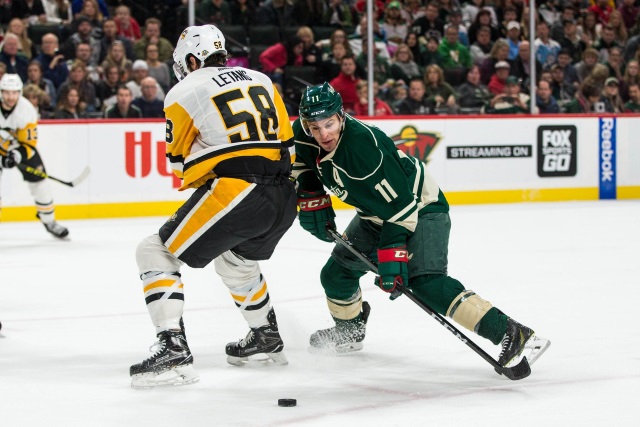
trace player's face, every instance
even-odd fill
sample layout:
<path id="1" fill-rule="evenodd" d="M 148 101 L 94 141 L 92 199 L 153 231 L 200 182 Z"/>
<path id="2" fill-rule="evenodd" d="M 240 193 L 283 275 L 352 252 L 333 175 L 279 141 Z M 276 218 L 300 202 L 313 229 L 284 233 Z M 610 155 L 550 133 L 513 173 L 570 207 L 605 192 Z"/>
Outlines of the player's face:
<path id="1" fill-rule="evenodd" d="M 4 90 L 1 92 L 2 96 L 2 104 L 3 108 L 7 109 L 11 109 L 14 108 L 18 101 L 20 97 L 20 92 L 18 91 L 10 91 Z"/>
<path id="2" fill-rule="evenodd" d="M 337 114 L 329 118 L 308 123 L 309 129 L 313 137 L 325 151 L 330 152 L 336 148 L 340 135 L 342 121 Z"/>

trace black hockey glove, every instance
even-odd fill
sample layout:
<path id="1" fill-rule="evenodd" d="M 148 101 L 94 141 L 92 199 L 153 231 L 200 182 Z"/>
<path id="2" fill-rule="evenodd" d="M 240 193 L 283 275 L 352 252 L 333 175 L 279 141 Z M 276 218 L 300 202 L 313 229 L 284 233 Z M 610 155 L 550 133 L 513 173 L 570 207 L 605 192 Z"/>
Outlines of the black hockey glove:
<path id="1" fill-rule="evenodd" d="M 333 242 L 332 237 L 326 233 L 326 226 L 336 230 L 335 220 L 335 213 L 332 207 L 331 198 L 324 191 L 308 192 L 300 191 L 298 193 L 299 219 L 301 226 L 306 230 L 321 240 L 328 242 Z"/>
<path id="2" fill-rule="evenodd" d="M 2 156 L 2 166 L 8 169 L 14 167 L 21 162 L 22 158 L 22 156 L 19 151 L 15 150 L 11 150 L 7 152 L 6 156 Z"/>

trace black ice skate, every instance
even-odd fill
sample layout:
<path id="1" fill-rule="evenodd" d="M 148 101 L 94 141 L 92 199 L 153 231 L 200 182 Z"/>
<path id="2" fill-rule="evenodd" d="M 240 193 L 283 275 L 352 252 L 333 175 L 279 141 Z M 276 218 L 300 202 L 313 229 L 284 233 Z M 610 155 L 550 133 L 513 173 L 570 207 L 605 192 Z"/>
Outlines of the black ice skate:
<path id="1" fill-rule="evenodd" d="M 193 368 L 193 359 L 184 335 L 181 331 L 174 331 L 171 330 L 162 332 L 157 335 L 158 341 L 155 354 L 141 363 L 130 366 L 130 374 L 132 378 L 132 388 L 148 388 L 166 386 L 175 386 L 191 384 L 198 381 L 199 377 Z"/>
<path id="2" fill-rule="evenodd" d="M 370 311 L 370 306 L 367 301 L 363 301 L 362 306 L 362 311 L 356 318 L 348 320 L 343 320 L 334 318 L 336 326 L 334 327 L 317 331 L 311 335 L 310 340 L 311 349 L 314 350 L 328 351 L 338 353 L 346 353 L 361 350 L 363 346 L 362 342 L 365 338 L 366 326 Z"/>
<path id="3" fill-rule="evenodd" d="M 270 360 L 278 365 L 285 365 L 289 363 L 283 352 L 284 345 L 279 333 L 275 313 L 273 307 L 269 312 L 267 317 L 269 324 L 258 328 L 251 328 L 245 338 L 237 342 L 227 343 L 226 348 L 227 360 L 229 364 L 241 366 L 248 361 L 249 357 L 258 354 L 264 354 L 269 358 L 264 360 Z"/>
<path id="4" fill-rule="evenodd" d="M 69 233 L 68 229 L 54 221 L 49 223 L 42 222 L 46 230 L 54 236 L 60 239 L 63 239 L 67 237 Z M 38 218 L 40 218 L 40 214 L 37 214 Z"/>
<path id="5" fill-rule="evenodd" d="M 511 367 L 517 365 L 525 356 L 529 364 L 533 364 L 550 345 L 550 341 L 536 336 L 533 330 L 516 322 L 516 321 L 508 317 L 507 330 L 502 340 L 502 350 L 499 357 L 498 362 L 502 367 Z"/>

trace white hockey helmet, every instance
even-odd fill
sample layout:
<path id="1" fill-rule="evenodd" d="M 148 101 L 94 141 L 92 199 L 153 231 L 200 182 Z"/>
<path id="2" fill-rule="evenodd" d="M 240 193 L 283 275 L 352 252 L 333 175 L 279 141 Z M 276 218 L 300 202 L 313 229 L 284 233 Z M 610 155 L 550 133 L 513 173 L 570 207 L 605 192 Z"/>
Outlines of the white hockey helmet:
<path id="1" fill-rule="evenodd" d="M 0 91 L 18 91 L 22 94 L 23 84 L 21 79 L 18 74 L 13 74 L 5 73 L 0 80 Z"/>
<path id="2" fill-rule="evenodd" d="M 185 29 L 180 36 L 173 53 L 174 64 L 173 69 L 178 80 L 182 80 L 190 72 L 188 66 L 188 59 L 191 55 L 198 61 L 201 67 L 203 66 L 205 59 L 212 55 L 217 53 L 226 55 L 227 51 L 225 47 L 225 39 L 220 29 L 213 25 L 208 24 L 200 26 L 192 26 Z"/>

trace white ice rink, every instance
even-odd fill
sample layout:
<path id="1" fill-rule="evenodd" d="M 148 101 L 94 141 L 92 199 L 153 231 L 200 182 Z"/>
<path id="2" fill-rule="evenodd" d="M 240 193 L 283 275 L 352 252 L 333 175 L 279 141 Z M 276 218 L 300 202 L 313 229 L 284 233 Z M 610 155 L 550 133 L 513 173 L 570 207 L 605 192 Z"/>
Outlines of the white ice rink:
<path id="1" fill-rule="evenodd" d="M 62 221 L 71 231 L 71 241 L 54 241 L 39 223 L 0 223 L 0 320 L 4 325 L 0 342 L 0 427 L 44 426 L 352 426 L 640 426 L 640 201 L 552 203 L 452 207 L 453 228 L 450 246 L 450 274 L 513 317 L 553 341 L 549 350 L 534 364 L 530 378 L 514 382 L 496 374 L 490 366 L 405 297 L 393 302 L 371 284 L 372 274 L 362 280 L 363 293 L 373 307 L 363 351 L 339 358 L 308 353 L 308 335 L 332 324 L 319 281 L 319 271 L 333 247 L 305 233 L 296 222 L 281 243 L 272 260 L 262 263 L 290 364 L 283 367 L 255 365 L 237 367 L 226 364 L 225 343 L 245 336 L 248 328 L 211 265 L 202 270 L 184 268 L 186 332 L 201 382 L 190 386 L 143 391 L 130 389 L 129 366 L 150 356 L 148 348 L 156 338 L 146 310 L 133 252 L 139 240 L 158 229 L 164 218 Z M 296 398 L 297 408 L 277 407 L 277 398 Z M 471 333 L 467 334 L 496 357 L 498 349 Z M 338 228 L 344 229 L 352 213 L 338 211 Z"/>

